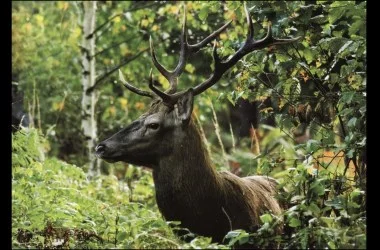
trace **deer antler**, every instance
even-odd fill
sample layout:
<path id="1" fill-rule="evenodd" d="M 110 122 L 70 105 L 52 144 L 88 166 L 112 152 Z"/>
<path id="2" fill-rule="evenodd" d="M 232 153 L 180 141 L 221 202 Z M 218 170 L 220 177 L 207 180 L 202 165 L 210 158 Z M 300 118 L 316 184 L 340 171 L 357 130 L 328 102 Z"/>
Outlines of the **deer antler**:
<path id="1" fill-rule="evenodd" d="M 181 39 L 181 48 L 179 62 L 173 71 L 168 70 L 158 62 L 154 51 L 152 38 L 150 36 L 150 47 L 153 64 L 159 71 L 169 82 L 170 86 L 168 90 L 164 92 L 156 88 L 153 84 L 152 70 L 150 74 L 149 88 L 158 96 L 163 99 L 164 103 L 171 104 L 175 104 L 179 97 L 185 93 L 186 91 L 177 92 L 178 78 L 182 73 L 184 69 L 186 61 L 189 55 L 198 52 L 201 48 L 205 46 L 225 30 L 232 21 L 228 22 L 200 42 L 192 45 L 188 44 L 187 39 L 186 14 L 186 8 L 184 5 L 184 17 L 180 41 Z M 279 39 L 273 37 L 270 23 L 265 37 L 259 40 L 254 40 L 254 30 L 251 17 L 250 16 L 246 5 L 244 2 L 244 7 L 248 25 L 248 34 L 245 42 L 231 58 L 223 62 L 217 54 L 216 41 L 214 43 L 213 52 L 214 70 L 209 78 L 192 89 L 195 97 L 206 90 L 218 82 L 225 72 L 237 63 L 242 58 L 246 55 L 256 50 L 264 48 L 273 45 L 288 44 L 298 40 L 302 37 L 298 37 L 289 39 Z M 150 93 L 139 89 L 131 85 L 125 81 L 120 71 L 120 79 L 129 90 L 140 95 L 152 97 L 154 96 Z"/>
<path id="2" fill-rule="evenodd" d="M 263 39 L 255 41 L 253 37 L 254 31 L 251 18 L 248 10 L 246 4 L 244 4 L 245 11 L 247 18 L 248 26 L 248 33 L 246 41 L 243 46 L 239 48 L 239 49 L 228 61 L 222 62 L 217 54 L 216 47 L 216 41 L 214 44 L 213 54 L 214 64 L 214 71 L 210 77 L 205 81 L 194 88 L 194 96 L 195 96 L 203 92 L 213 85 L 221 78 L 224 73 L 238 62 L 241 58 L 255 50 L 264 48 L 272 45 L 285 44 L 291 43 L 296 41 L 300 39 L 301 37 L 294 38 L 290 39 L 277 39 L 272 36 L 272 31 L 270 23 L 268 26 L 268 30 L 266 35 Z"/>
<path id="3" fill-rule="evenodd" d="M 123 75 L 120 69 L 119 70 L 119 78 L 120 80 L 126 88 L 135 93 L 140 95 L 145 96 L 152 98 L 154 98 L 154 95 L 152 93 L 145 91 L 139 89 L 130 84 L 125 80 Z"/>
<path id="4" fill-rule="evenodd" d="M 186 6 L 184 6 L 184 16 L 181 36 L 180 37 L 181 48 L 179 61 L 177 65 L 173 71 L 168 70 L 158 62 L 153 45 L 153 41 L 150 36 L 150 47 L 152 58 L 153 63 L 162 75 L 169 81 L 170 87 L 166 92 L 162 92 L 153 85 L 153 81 L 152 70 L 150 73 L 149 86 L 152 91 L 157 95 L 163 99 L 167 103 L 175 103 L 179 96 L 175 92 L 177 91 L 178 79 L 182 73 L 184 69 L 189 54 L 193 54 L 197 52 L 224 31 L 232 21 L 228 22 L 208 36 L 200 42 L 196 44 L 188 44 L 187 40 L 186 11 Z M 126 82 L 120 70 L 119 71 L 119 76 L 120 80 L 124 85 L 128 89 L 133 92 L 140 95 L 149 97 L 154 98 L 154 95 L 146 91 L 141 90 L 137 88 Z"/>
<path id="5" fill-rule="evenodd" d="M 169 71 L 158 62 L 154 51 L 152 38 L 150 36 L 150 47 L 152 56 L 152 60 L 154 65 L 165 78 L 169 81 L 170 87 L 165 93 L 169 94 L 173 94 L 177 91 L 178 78 L 182 73 L 184 69 L 187 59 L 190 53 L 192 54 L 198 51 L 208 43 L 218 36 L 219 34 L 223 32 L 232 21 L 230 21 L 204 39 L 200 42 L 196 44 L 192 45 L 188 44 L 187 39 L 186 13 L 186 7 L 184 4 L 184 16 L 182 30 L 180 38 L 181 46 L 180 56 L 179 61 L 177 65 L 173 71 Z M 151 89 L 157 94 L 158 89 Z"/>

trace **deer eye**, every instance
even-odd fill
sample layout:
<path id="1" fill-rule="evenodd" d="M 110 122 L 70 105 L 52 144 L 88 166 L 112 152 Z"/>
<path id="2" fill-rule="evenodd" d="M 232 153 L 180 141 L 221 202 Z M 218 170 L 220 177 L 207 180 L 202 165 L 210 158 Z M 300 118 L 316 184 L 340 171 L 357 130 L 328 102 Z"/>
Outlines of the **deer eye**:
<path id="1" fill-rule="evenodd" d="M 151 123 L 147 125 L 147 127 L 154 130 L 158 129 L 159 125 L 158 123 Z"/>

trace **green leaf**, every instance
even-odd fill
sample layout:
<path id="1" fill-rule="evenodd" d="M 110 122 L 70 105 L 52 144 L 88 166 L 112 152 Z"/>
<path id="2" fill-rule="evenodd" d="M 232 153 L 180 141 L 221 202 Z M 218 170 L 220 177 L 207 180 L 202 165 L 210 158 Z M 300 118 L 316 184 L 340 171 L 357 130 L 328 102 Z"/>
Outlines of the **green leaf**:
<path id="1" fill-rule="evenodd" d="M 187 63 L 189 64 L 186 64 L 185 69 L 186 71 L 192 74 L 193 72 L 194 74 L 195 68 L 192 64 Z"/>
<path id="2" fill-rule="evenodd" d="M 289 226 L 292 227 L 299 227 L 301 225 L 301 221 L 298 219 L 293 217 L 293 218 L 290 219 Z"/>
<path id="3" fill-rule="evenodd" d="M 335 142 L 335 136 L 334 131 L 330 130 L 326 130 L 328 131 L 324 131 L 324 134 L 322 139 L 322 143 L 326 145 L 330 144 L 334 144 Z"/>
<path id="4" fill-rule="evenodd" d="M 325 189 L 324 185 L 321 184 L 320 181 L 315 181 L 315 182 L 311 184 L 310 189 L 319 196 L 322 195 L 324 195 L 325 191 Z"/>
<path id="5" fill-rule="evenodd" d="M 306 49 L 302 52 L 304 53 L 304 57 L 306 60 L 308 64 L 309 64 L 316 59 L 317 50 L 314 48 L 310 48 L 312 49 Z"/>
<path id="6" fill-rule="evenodd" d="M 200 10 L 198 14 L 199 18 L 203 21 L 205 21 L 208 15 L 209 11 L 208 5 L 204 5 L 202 9 Z"/>
<path id="7" fill-rule="evenodd" d="M 343 208 L 343 204 L 341 200 L 338 198 L 333 198 L 335 199 L 325 201 L 324 204 L 327 206 L 331 206 L 337 209 L 341 209 Z"/>
<path id="8" fill-rule="evenodd" d="M 330 249 L 336 249 L 336 246 L 334 242 L 332 241 L 330 241 L 327 243 Z"/>
<path id="9" fill-rule="evenodd" d="M 321 217 L 321 219 L 328 227 L 332 227 L 332 226 L 334 222 L 334 218 L 330 217 Z"/>
<path id="10" fill-rule="evenodd" d="M 261 216 L 260 215 L 260 219 L 262 223 L 271 223 L 273 220 L 272 216 L 269 214 L 265 214 Z"/>
<path id="11" fill-rule="evenodd" d="M 319 215 L 320 213 L 320 208 L 314 203 L 313 203 L 309 205 L 308 209 L 313 213 L 316 215 Z"/>
<path id="12" fill-rule="evenodd" d="M 365 146 L 366 144 L 366 137 L 365 137 L 359 142 L 357 142 L 357 145 L 360 146 Z"/>
<path id="13" fill-rule="evenodd" d="M 344 103 L 350 104 L 352 101 L 355 95 L 355 92 L 351 91 L 352 92 L 347 92 L 343 93 L 341 98 L 340 100 Z"/>
<path id="14" fill-rule="evenodd" d="M 354 149 L 350 149 L 346 154 L 347 157 L 349 158 L 353 158 L 353 153 L 354 155 L 355 151 Z"/>
<path id="15" fill-rule="evenodd" d="M 349 46 L 354 42 L 350 40 L 351 41 L 348 41 L 339 49 L 338 54 L 339 54 L 345 51 L 348 47 Z"/>
<path id="16" fill-rule="evenodd" d="M 322 14 L 315 16 L 309 19 L 310 21 L 318 24 L 322 24 L 326 22 L 326 16 L 325 16 Z"/>
<path id="17" fill-rule="evenodd" d="M 357 119 L 358 118 L 354 117 L 350 119 L 347 124 L 348 127 L 355 127 L 356 125 Z"/>
<path id="18" fill-rule="evenodd" d="M 360 208 L 361 206 L 355 202 L 351 202 L 351 201 L 347 203 L 347 208 Z"/>
<path id="19" fill-rule="evenodd" d="M 361 34 L 359 35 L 365 36 L 366 27 L 365 25 L 365 21 L 364 19 L 360 19 L 356 21 L 349 27 L 349 33 L 350 35 L 354 35 L 358 32 Z"/>
<path id="20" fill-rule="evenodd" d="M 304 199 L 306 197 L 303 195 L 296 195 L 295 197 L 294 195 L 291 199 L 291 203 L 298 202 Z M 290 170 L 289 168 L 288 170 Z"/>
<path id="21" fill-rule="evenodd" d="M 336 8 L 331 8 L 331 10 L 328 16 L 328 19 L 330 24 L 334 24 L 338 19 L 342 17 L 346 10 L 345 8 L 335 7 Z"/>
<path id="22" fill-rule="evenodd" d="M 117 240 L 120 241 L 122 241 L 127 238 L 127 234 L 128 236 L 127 232 L 123 231 L 124 232 L 119 232 L 117 236 Z"/>
<path id="23" fill-rule="evenodd" d="M 307 153 L 308 152 L 316 152 L 320 147 L 320 142 L 315 140 L 308 140 L 306 146 Z"/>

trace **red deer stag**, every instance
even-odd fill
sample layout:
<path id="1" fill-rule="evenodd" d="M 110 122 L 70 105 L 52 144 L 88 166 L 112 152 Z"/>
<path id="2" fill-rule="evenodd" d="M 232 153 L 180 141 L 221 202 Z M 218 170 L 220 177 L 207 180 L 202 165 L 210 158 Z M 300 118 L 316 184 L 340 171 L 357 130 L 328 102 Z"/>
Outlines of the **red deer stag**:
<path id="1" fill-rule="evenodd" d="M 259 224 L 259 215 L 267 211 L 278 215 L 282 211 L 274 196 L 276 192 L 276 181 L 272 178 L 261 176 L 252 176 L 240 178 L 229 172 L 217 172 L 210 161 L 199 131 L 192 117 L 193 101 L 194 97 L 200 94 L 215 84 L 227 70 L 234 66 L 239 60 L 252 51 L 275 45 L 291 43 L 299 39 L 277 39 L 273 37 L 270 25 L 265 37 L 260 40 L 254 40 L 253 36 L 254 32 L 252 22 L 246 5 L 245 11 L 249 28 L 247 38 L 244 44 L 234 55 L 227 60 L 223 61 L 219 58 L 215 41 L 213 49 L 214 71 L 210 77 L 202 83 L 185 91 L 177 91 L 178 78 L 183 71 L 188 57 L 198 51 L 224 31 L 231 22 L 227 23 L 197 44 L 191 44 L 187 43 L 186 18 L 186 8 L 183 22 L 182 33 L 180 38 L 181 46 L 179 63 L 173 71 L 166 70 L 157 60 L 151 38 L 150 45 L 153 64 L 158 70 L 170 83 L 169 89 L 164 92 L 156 88 L 153 84 L 152 70 L 150 73 L 149 87 L 153 92 L 145 91 L 137 88 L 126 82 L 120 72 L 120 79 L 127 89 L 137 94 L 154 99 L 148 111 L 127 127 L 97 145 L 96 149 L 96 155 L 108 162 L 120 161 L 152 168 L 156 192 L 156 198 L 159 210 L 167 221 L 180 221 L 182 226 L 197 234 L 211 237 L 215 241 L 221 242 L 228 231 L 236 229 L 254 230 Z"/>

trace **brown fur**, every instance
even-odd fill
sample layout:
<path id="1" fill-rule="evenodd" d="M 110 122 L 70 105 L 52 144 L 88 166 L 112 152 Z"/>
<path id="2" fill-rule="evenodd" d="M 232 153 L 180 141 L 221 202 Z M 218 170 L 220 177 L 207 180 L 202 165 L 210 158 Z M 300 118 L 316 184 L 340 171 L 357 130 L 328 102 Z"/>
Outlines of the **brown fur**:
<path id="1" fill-rule="evenodd" d="M 241 178 L 229 172 L 217 172 L 211 164 L 210 159 L 204 146 L 199 131 L 192 120 L 185 132 L 184 140 L 169 156 L 161 159 L 157 167 L 153 169 L 153 175 L 156 188 L 156 196 L 159 209 L 167 220 L 182 222 L 181 226 L 189 229 L 193 232 L 202 235 L 211 237 L 216 241 L 222 242 L 227 232 L 233 229 L 244 229 L 248 231 L 255 230 L 259 224 L 259 216 L 268 211 L 279 216 L 281 209 L 274 196 L 276 192 L 276 183 L 273 178 L 261 176 L 252 176 Z"/>
<path id="2" fill-rule="evenodd" d="M 241 229 L 248 231 L 255 231 L 259 226 L 261 214 L 269 212 L 277 215 L 281 215 L 281 208 L 274 197 L 276 193 L 276 183 L 273 178 L 261 176 L 252 176 L 241 178 L 229 172 L 217 172 L 211 163 L 210 158 L 202 140 L 201 135 L 191 116 L 192 106 L 192 92 L 187 92 L 178 102 L 175 107 L 164 103 L 158 100 L 153 103 L 147 113 L 125 128 L 99 144 L 96 149 L 97 155 L 110 162 L 121 161 L 127 162 L 137 165 L 148 166 L 152 168 L 156 191 L 156 198 L 159 210 L 167 221 L 181 221 L 181 227 L 188 228 L 191 232 L 201 235 L 211 237 L 214 241 L 223 242 L 225 236 L 230 230 Z M 150 129 L 150 124 L 160 124 Z M 276 232 L 281 233 L 281 227 Z M 181 235 L 183 231 L 176 231 Z"/>

